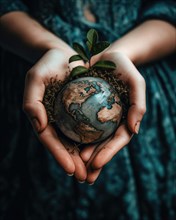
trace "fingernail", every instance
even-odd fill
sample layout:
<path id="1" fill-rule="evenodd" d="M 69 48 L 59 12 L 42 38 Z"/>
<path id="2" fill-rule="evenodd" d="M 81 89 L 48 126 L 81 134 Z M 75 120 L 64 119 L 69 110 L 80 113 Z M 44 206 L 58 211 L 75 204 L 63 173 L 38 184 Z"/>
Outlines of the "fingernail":
<path id="1" fill-rule="evenodd" d="M 77 181 L 82 184 L 83 183 L 86 181 Z"/>
<path id="2" fill-rule="evenodd" d="M 71 177 L 72 176 L 75 174 L 71 173 L 72 174 L 69 173 L 66 174 Z"/>
<path id="3" fill-rule="evenodd" d="M 32 121 L 33 128 L 37 131 L 41 130 L 40 129 L 40 125 L 39 121 L 35 118 L 33 118 Z"/>
<path id="4" fill-rule="evenodd" d="M 94 184 L 94 181 L 93 183 L 89 183 L 88 185 L 90 186 Z"/>
<path id="5" fill-rule="evenodd" d="M 140 133 L 139 132 L 140 124 L 139 120 L 135 125 L 135 129 L 134 129 L 136 134 Z"/>

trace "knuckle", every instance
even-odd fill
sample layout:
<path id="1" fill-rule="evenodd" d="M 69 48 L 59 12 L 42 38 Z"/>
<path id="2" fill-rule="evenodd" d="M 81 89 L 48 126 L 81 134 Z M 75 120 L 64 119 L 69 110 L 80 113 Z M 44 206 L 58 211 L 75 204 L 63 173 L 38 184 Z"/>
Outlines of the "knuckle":
<path id="1" fill-rule="evenodd" d="M 144 115 L 146 112 L 146 106 L 141 106 L 140 108 L 139 106 L 138 112 L 142 115 Z"/>
<path id="2" fill-rule="evenodd" d="M 27 113 L 32 112 L 30 111 L 34 108 L 33 107 L 31 103 L 23 103 L 23 106 L 22 107 L 24 112 Z"/>
<path id="3" fill-rule="evenodd" d="M 28 71 L 26 75 L 26 79 L 29 80 L 33 79 L 35 77 L 36 73 L 36 72 L 31 69 L 31 70 Z"/>
<path id="4" fill-rule="evenodd" d="M 92 165 L 93 168 L 96 169 L 100 169 L 103 165 L 101 160 L 101 162 L 97 160 L 96 159 Z"/>
<path id="5" fill-rule="evenodd" d="M 124 135 L 126 134 L 116 134 L 115 136 L 116 140 L 120 139 L 123 144 L 123 146 L 126 146 L 130 141 L 130 135 L 128 134 Z"/>
<path id="6" fill-rule="evenodd" d="M 146 83 L 144 77 L 142 75 L 138 75 L 140 76 L 137 78 L 139 84 L 145 87 L 146 85 Z"/>
<path id="7" fill-rule="evenodd" d="M 140 78 L 140 84 L 145 88 L 146 87 L 146 83 L 144 77 L 142 75 Z"/>
<path id="8" fill-rule="evenodd" d="M 27 82 L 35 80 L 36 82 L 36 80 L 41 78 L 42 76 L 42 74 L 38 71 L 37 70 L 32 68 L 32 69 L 29 70 L 26 75 L 26 81 L 29 81 Z"/>

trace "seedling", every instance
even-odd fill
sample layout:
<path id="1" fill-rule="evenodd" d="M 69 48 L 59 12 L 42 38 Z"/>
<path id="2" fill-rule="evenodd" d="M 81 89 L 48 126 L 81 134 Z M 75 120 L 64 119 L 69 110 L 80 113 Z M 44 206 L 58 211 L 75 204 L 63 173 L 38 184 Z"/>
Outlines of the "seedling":
<path id="1" fill-rule="evenodd" d="M 86 64 L 88 63 L 89 68 L 87 68 L 83 66 L 78 66 L 74 68 L 73 69 L 70 74 L 70 75 L 72 78 L 79 75 L 86 73 L 91 70 L 96 69 L 97 69 L 115 70 L 116 66 L 114 62 L 107 60 L 101 60 L 92 65 L 91 66 L 91 61 L 92 57 L 100 53 L 110 46 L 110 43 L 106 41 L 100 41 L 98 40 L 99 38 L 97 31 L 93 29 L 90 29 L 87 34 L 87 39 L 86 43 L 87 47 L 87 50 L 81 45 L 78 43 L 73 43 L 73 47 L 74 49 L 78 54 L 71 57 L 70 56 L 69 63 L 76 61 L 81 60 Z"/>

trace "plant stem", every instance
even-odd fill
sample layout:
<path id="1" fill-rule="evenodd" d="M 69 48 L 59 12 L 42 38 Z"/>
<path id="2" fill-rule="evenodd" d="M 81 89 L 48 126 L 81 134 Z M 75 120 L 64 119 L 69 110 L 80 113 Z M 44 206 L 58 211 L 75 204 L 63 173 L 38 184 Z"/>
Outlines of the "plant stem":
<path id="1" fill-rule="evenodd" d="M 91 59 L 92 57 L 90 55 L 89 64 L 89 68 L 91 68 Z"/>

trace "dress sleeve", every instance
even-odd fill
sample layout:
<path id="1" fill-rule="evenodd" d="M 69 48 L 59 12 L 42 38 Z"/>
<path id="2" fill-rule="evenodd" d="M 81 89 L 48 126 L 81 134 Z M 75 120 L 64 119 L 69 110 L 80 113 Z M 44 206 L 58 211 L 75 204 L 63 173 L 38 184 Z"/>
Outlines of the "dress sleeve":
<path id="1" fill-rule="evenodd" d="M 139 22 L 142 22 L 149 19 L 157 19 L 164 20 L 174 25 L 175 27 L 176 23 L 176 1 L 170 0 L 152 0 L 150 1 L 144 0 L 142 6 L 141 14 L 140 14 L 139 18 Z"/>
<path id="2" fill-rule="evenodd" d="M 18 0 L 0 0 L 0 16 L 1 16 L 9 12 L 16 11 L 22 11 L 27 12 L 28 10 L 27 6 L 22 2 L 24 1 Z"/>

